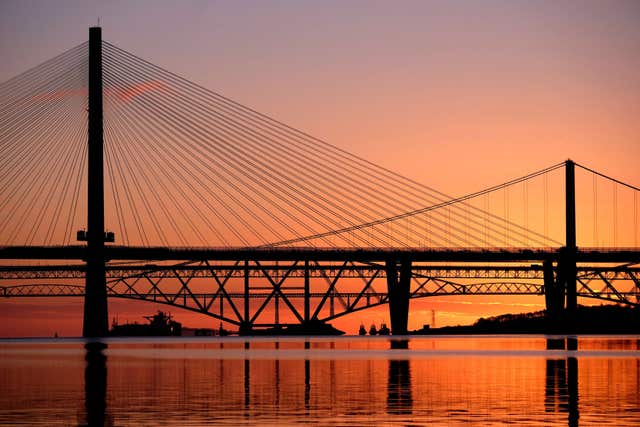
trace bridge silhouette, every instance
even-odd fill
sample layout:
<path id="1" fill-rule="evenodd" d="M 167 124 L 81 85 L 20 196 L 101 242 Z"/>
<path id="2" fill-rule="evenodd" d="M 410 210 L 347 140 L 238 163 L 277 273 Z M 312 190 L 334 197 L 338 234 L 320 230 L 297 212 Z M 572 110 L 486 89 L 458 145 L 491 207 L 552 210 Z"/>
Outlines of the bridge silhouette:
<path id="1" fill-rule="evenodd" d="M 0 277 L 3 297 L 84 297 L 83 337 L 108 336 L 108 297 L 150 301 L 184 308 L 236 325 L 242 334 L 285 323 L 312 326 L 377 305 L 388 304 L 392 334 L 407 334 L 410 299 L 439 295 L 543 295 L 550 319 L 564 319 L 577 309 L 578 296 L 638 306 L 640 302 L 640 250 L 638 246 L 638 195 L 640 189 L 569 160 L 470 195 L 454 198 L 390 171 L 191 82 L 102 40 L 101 27 L 92 27 L 88 41 L 0 85 L 0 150 L 1 156 L 0 241 Z M 576 223 L 576 170 L 593 179 L 593 247 L 578 247 Z M 613 246 L 598 245 L 598 183 L 612 185 Z M 560 229 L 549 217 L 549 176 L 563 179 L 562 203 L 563 237 L 549 237 L 549 227 Z M 622 226 L 617 219 L 628 212 L 617 205 L 624 192 L 633 198 L 632 220 Z M 521 194 L 523 206 L 516 210 L 524 225 L 514 220 L 509 192 Z M 543 180 L 542 200 L 529 200 L 535 180 Z M 501 216 L 489 207 L 502 192 Z M 631 235 L 628 248 L 617 244 L 621 233 Z M 531 225 L 543 216 L 544 231 Z M 266 310 L 273 309 L 275 318 L 267 320 Z"/>

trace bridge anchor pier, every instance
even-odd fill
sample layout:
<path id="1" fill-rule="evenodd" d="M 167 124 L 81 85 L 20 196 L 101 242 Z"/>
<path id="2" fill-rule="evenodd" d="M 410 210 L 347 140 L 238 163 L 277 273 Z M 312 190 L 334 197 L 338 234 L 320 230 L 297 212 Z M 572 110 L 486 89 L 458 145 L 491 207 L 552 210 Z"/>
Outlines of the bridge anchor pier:
<path id="1" fill-rule="evenodd" d="M 238 334 L 241 336 L 248 336 L 253 335 L 253 328 L 251 323 L 249 322 L 242 322 L 239 327 Z"/>
<path id="2" fill-rule="evenodd" d="M 577 274 L 575 248 L 564 247 L 560 249 L 560 255 L 558 263 L 558 278 L 559 286 L 563 288 L 566 292 L 566 312 L 573 315 L 577 309 Z"/>
<path id="3" fill-rule="evenodd" d="M 545 298 L 547 325 L 549 332 L 559 328 L 565 305 L 565 289 L 563 285 L 556 276 L 552 260 L 545 260 L 543 263 L 543 275 Z"/>
<path id="4" fill-rule="evenodd" d="M 386 263 L 386 271 L 388 292 L 390 320 L 391 322 L 391 333 L 394 335 L 406 335 L 408 332 L 408 319 L 410 295 L 411 272 L 412 266 L 410 260 L 401 260 L 400 262 L 393 260 L 388 260 Z"/>

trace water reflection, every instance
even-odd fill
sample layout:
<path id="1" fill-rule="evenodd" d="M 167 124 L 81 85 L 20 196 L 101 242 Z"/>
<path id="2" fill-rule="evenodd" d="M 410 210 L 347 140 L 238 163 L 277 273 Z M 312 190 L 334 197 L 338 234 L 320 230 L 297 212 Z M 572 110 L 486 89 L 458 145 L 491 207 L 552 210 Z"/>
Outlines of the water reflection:
<path id="1" fill-rule="evenodd" d="M 215 424 L 248 425 L 336 424 L 341 425 L 486 425 L 491 424 L 566 425 L 615 423 L 620 426 L 637 426 L 640 403 L 640 358 L 637 337 L 625 338 L 580 337 L 578 353 L 566 349 L 577 348 L 577 340 L 550 341 L 535 337 L 429 337 L 404 340 L 346 338 L 342 339 L 310 338 L 196 340 L 110 341 L 108 350 L 80 346 L 77 342 L 33 343 L 11 342 L 0 345 L 0 425 L 14 425 L 27 422 L 31 425 L 170 425 L 199 426 Z"/>
<path id="2" fill-rule="evenodd" d="M 409 340 L 407 339 L 391 339 L 390 342 L 390 349 L 408 349 Z"/>
<path id="3" fill-rule="evenodd" d="M 251 382 L 250 375 L 251 377 L 250 366 L 250 360 L 248 355 L 248 351 L 250 348 L 250 344 L 248 341 L 244 343 L 244 348 L 247 352 L 247 355 L 244 360 L 244 397 L 245 417 L 248 417 L 250 413 L 250 405 L 251 401 L 250 396 L 250 386 Z"/>
<path id="4" fill-rule="evenodd" d="M 546 366 L 545 397 L 545 412 L 562 412 L 568 414 L 568 426 L 573 427 L 579 425 L 578 369 L 578 362 L 576 357 L 568 357 L 561 359 L 546 359 Z M 572 337 L 558 339 L 552 338 L 547 338 L 547 349 L 562 350 L 578 350 L 577 339 Z"/>
<path id="5" fill-rule="evenodd" d="M 107 359 L 103 352 L 107 345 L 100 342 L 90 342 L 85 345 L 86 352 L 85 359 L 86 363 L 85 370 L 85 411 L 86 419 L 79 423 L 82 426 L 105 426 L 112 425 L 108 417 L 106 400 L 107 392 Z"/>
<path id="6" fill-rule="evenodd" d="M 243 379 L 244 401 L 245 416 L 249 417 L 253 409 L 251 395 L 252 377 L 251 364 L 252 360 L 249 351 L 251 348 L 251 343 L 247 341 L 243 343 L 243 347 L 246 351 L 246 355 L 243 360 Z M 281 392 L 281 359 L 275 358 L 273 362 L 273 391 L 272 396 L 275 408 L 280 406 Z M 309 358 L 305 358 L 303 362 L 304 366 L 304 406 L 307 411 L 310 409 L 311 395 L 311 362 Z M 223 378 L 224 374 L 225 359 L 220 359 L 220 378 Z M 335 367 L 334 374 L 330 376 L 332 390 L 335 389 Z M 275 341 L 273 345 L 274 350 L 278 351 L 280 348 L 280 341 Z M 310 342 L 305 341 L 303 345 L 305 350 L 309 350 L 311 347 Z M 256 372 L 257 376 L 265 373 L 263 372 Z"/>
<path id="7" fill-rule="evenodd" d="M 411 414 L 413 406 L 410 364 L 408 359 L 399 360 L 389 359 L 388 364 L 387 399 L 387 414 Z M 398 340 L 392 339 L 390 342 L 390 349 L 408 349 L 409 340 L 405 339 Z"/>
<path id="8" fill-rule="evenodd" d="M 413 405 L 411 385 L 411 376 L 409 360 L 389 360 L 388 372 L 387 395 L 387 413 L 392 414 L 411 414 Z"/>
<path id="9" fill-rule="evenodd" d="M 311 388 L 310 384 L 311 370 L 310 362 L 309 358 L 305 358 L 304 363 L 304 404 L 306 412 L 308 413 L 310 406 L 310 400 Z M 305 350 L 310 350 L 310 342 L 306 339 L 304 345 Z"/>
<path id="10" fill-rule="evenodd" d="M 275 359 L 274 374 L 274 403 L 276 407 L 280 407 L 280 359 Z M 274 349 L 277 350 L 279 349 L 280 345 L 279 341 L 274 342 Z"/>
<path id="11" fill-rule="evenodd" d="M 568 414 L 569 427 L 578 426 L 579 413 L 578 402 L 578 360 L 574 357 L 567 357 L 568 371 L 568 397 L 569 403 L 568 408 L 569 416 Z"/>
<path id="12" fill-rule="evenodd" d="M 336 361 L 332 359 L 328 361 L 305 357 L 302 362 L 303 370 L 303 375 L 298 384 L 303 385 L 303 402 L 304 413 L 308 414 L 312 409 L 312 400 L 324 401 L 328 400 L 333 405 L 336 400 L 338 385 L 336 378 Z M 413 409 L 412 387 L 410 361 L 407 359 L 397 360 L 393 358 L 386 361 L 387 365 L 386 408 L 388 414 L 411 414 Z M 243 348 L 248 351 L 246 356 L 243 360 L 244 408 L 245 417 L 249 417 L 257 402 L 252 402 L 252 360 L 250 356 L 251 344 L 244 341 Z M 272 376 L 272 397 L 275 408 L 280 407 L 282 382 L 281 375 L 281 368 L 282 360 L 276 357 L 273 361 L 273 371 L 266 376 Z M 391 340 L 389 345 L 390 349 L 408 349 L 408 340 Z M 375 383 L 376 370 L 369 368 L 364 376 L 370 385 L 365 388 L 371 390 Z M 305 341 L 302 345 L 305 350 L 310 351 L 314 350 L 309 341 Z M 312 372 L 325 372 L 329 375 L 319 375 L 316 379 L 312 378 Z M 274 341 L 273 346 L 274 350 L 281 350 L 280 342 Z M 328 348 L 335 349 L 335 342 L 328 343 Z M 262 379 L 265 372 L 255 372 Z M 285 378 L 285 382 L 289 385 L 291 378 Z"/>

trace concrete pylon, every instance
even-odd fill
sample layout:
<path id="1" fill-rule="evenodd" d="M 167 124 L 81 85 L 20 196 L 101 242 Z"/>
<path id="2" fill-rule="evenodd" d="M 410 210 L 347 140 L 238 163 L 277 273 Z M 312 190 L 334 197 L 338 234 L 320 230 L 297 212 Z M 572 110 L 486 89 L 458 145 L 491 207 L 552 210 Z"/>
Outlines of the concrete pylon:
<path id="1" fill-rule="evenodd" d="M 387 284 L 388 290 L 391 327 L 391 333 L 394 335 L 406 335 L 408 332 L 408 318 L 410 295 L 410 285 L 412 264 L 410 260 L 402 260 L 399 262 L 395 260 L 386 260 L 386 266 Z"/>
<path id="2" fill-rule="evenodd" d="M 108 312 L 105 269 L 104 236 L 104 185 L 103 162 L 103 104 L 102 81 L 102 40 L 100 27 L 91 27 L 89 33 L 88 120 L 88 212 L 87 235 L 87 254 L 86 259 L 87 267 L 84 304 L 83 337 L 89 338 L 108 336 Z"/>

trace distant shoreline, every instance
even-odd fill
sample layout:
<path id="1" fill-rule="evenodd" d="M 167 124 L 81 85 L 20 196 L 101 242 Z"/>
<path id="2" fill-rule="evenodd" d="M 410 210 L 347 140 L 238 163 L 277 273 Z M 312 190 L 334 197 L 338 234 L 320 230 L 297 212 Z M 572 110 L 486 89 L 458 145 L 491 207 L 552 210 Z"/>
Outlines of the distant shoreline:
<path id="1" fill-rule="evenodd" d="M 481 318 L 472 325 L 447 326 L 436 328 L 429 327 L 418 330 L 409 331 L 407 335 L 395 336 L 396 337 L 460 335 L 640 335 L 640 307 L 630 307 L 618 305 L 602 305 L 598 306 L 578 306 L 577 310 L 573 316 L 561 315 L 551 319 L 544 310 L 520 314 L 508 314 L 487 318 Z M 327 334 L 323 328 L 316 328 L 317 334 L 305 334 L 298 329 L 293 333 L 269 334 L 262 331 L 252 335 L 232 336 L 225 335 L 221 338 L 231 338 L 235 340 L 246 338 L 318 337 L 323 338 L 336 338 L 340 335 Z M 51 337 L 0 337 L 4 341 L 37 340 L 55 340 L 59 338 Z M 211 336 L 185 336 L 163 337 L 148 336 L 142 338 L 187 339 L 211 338 Z M 393 339 L 394 335 L 355 335 L 341 335 L 347 337 L 379 338 L 384 337 Z M 59 337 L 65 341 L 74 340 L 85 343 L 87 339 L 80 337 Z M 331 328 L 335 334 L 335 330 L 327 324 L 324 328 Z M 110 340 L 118 337 L 105 337 Z"/>
<path id="2" fill-rule="evenodd" d="M 508 335 L 542 334 L 547 335 L 584 334 L 611 335 L 631 335 L 640 334 L 640 307 L 631 307 L 615 305 L 602 305 L 598 306 L 579 306 L 573 315 L 563 314 L 553 317 L 549 316 L 545 310 L 541 311 L 518 314 L 509 314 L 486 318 L 482 318 L 472 325 L 456 326 L 447 326 L 439 328 L 424 328 L 420 330 L 410 331 L 408 335 L 481 335 L 485 334 Z"/>

